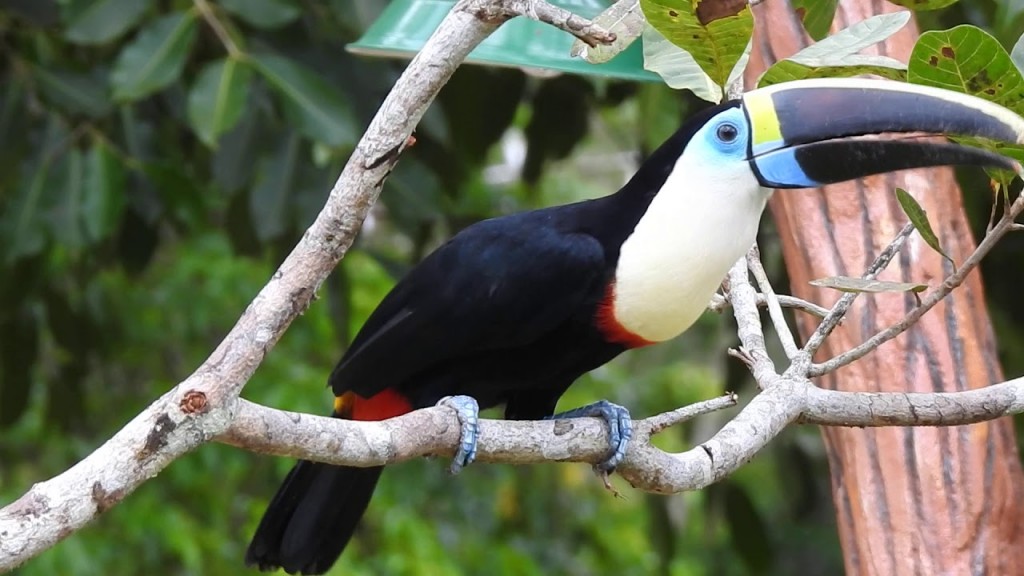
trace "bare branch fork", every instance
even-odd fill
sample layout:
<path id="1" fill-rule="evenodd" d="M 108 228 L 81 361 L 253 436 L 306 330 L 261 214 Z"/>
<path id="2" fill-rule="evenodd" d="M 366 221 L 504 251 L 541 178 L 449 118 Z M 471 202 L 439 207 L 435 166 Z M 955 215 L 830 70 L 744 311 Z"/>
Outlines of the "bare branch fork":
<path id="1" fill-rule="evenodd" d="M 333 188 L 321 213 L 212 354 L 195 372 L 149 406 L 100 447 L 64 473 L 37 484 L 17 500 L 0 509 L 0 572 L 11 570 L 70 535 L 114 505 L 177 458 L 212 439 L 258 452 L 358 466 L 387 464 L 425 455 L 452 455 L 458 440 L 458 422 L 450 408 L 429 408 L 383 422 L 351 422 L 266 408 L 238 398 L 245 384 L 292 321 L 308 307 L 321 283 L 346 253 L 418 121 L 459 64 L 479 42 L 513 16 L 527 16 L 566 30 L 589 44 L 612 42 L 615 36 L 588 21 L 540 0 L 460 0 L 406 69 L 374 117 Z M 811 365 L 808 346 L 796 351 L 789 369 L 780 376 L 767 352 L 757 306 L 768 305 L 779 331 L 783 330 L 779 305 L 790 305 L 838 320 L 844 312 L 836 307 L 829 314 L 815 305 L 787 297 L 776 297 L 753 263 L 762 291 L 759 295 L 748 280 L 748 262 L 742 260 L 730 271 L 728 300 L 715 298 L 712 307 L 732 306 L 745 356 L 762 390 L 713 436 L 690 450 L 673 455 L 651 446 L 649 437 L 668 426 L 737 403 L 732 394 L 636 421 L 636 436 L 618 472 L 636 488 L 664 494 L 699 489 L 721 479 L 755 456 L 763 446 L 793 422 L 833 425 L 948 425 L 975 422 L 1024 411 L 1024 378 L 978 390 L 945 394 L 870 394 L 819 390 L 806 377 L 833 369 L 833 364 Z M 530 422 L 482 420 L 478 460 L 485 462 L 530 463 L 550 461 L 594 462 L 605 456 L 608 432 L 598 419 Z M 1020 228 L 1012 222 L 1024 206 L 1019 198 L 960 270 L 925 298 L 908 325 L 956 287 L 1003 233 Z M 906 328 L 894 327 L 831 362 L 851 362 Z"/>

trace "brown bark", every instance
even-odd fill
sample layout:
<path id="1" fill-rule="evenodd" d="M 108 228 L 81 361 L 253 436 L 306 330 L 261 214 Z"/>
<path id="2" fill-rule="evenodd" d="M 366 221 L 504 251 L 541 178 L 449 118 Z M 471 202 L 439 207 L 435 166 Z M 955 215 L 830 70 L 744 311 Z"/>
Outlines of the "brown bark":
<path id="1" fill-rule="evenodd" d="M 833 494 L 847 574 L 1024 574 L 1024 481 L 1010 418 L 975 425 L 944 428 L 823 429 L 832 478 Z M 952 169 L 931 169 L 885 175 L 821 189 L 775 193 L 770 206 L 780 231 L 785 260 L 795 295 L 819 303 L 835 302 L 837 293 L 807 285 L 811 279 L 834 275 L 859 275 L 906 221 L 892 191 L 898 186 L 911 192 L 927 211 L 944 248 L 959 263 L 975 248 Z M 923 318 L 917 327 L 858 362 L 820 380 L 821 386 L 854 391 L 953 391 L 984 386 L 1003 379 L 979 273 L 974 273 L 961 289 Z M 787 2 L 766 2 L 754 7 L 757 21 L 753 52 L 746 79 L 749 88 L 766 66 L 799 50 L 810 42 Z M 861 298 L 844 323 L 825 344 L 816 361 L 847 350 L 898 319 L 916 304 L 912 296 L 881 295 Z M 948 265 L 915 234 L 882 279 L 935 284 L 951 271 Z M 832 30 L 843 28 L 874 14 L 901 9 L 881 1 L 842 0 Z M 919 32 L 913 22 L 878 48 L 875 52 L 906 61 Z M 814 319 L 798 314 L 799 332 L 805 338 L 814 330 Z"/>

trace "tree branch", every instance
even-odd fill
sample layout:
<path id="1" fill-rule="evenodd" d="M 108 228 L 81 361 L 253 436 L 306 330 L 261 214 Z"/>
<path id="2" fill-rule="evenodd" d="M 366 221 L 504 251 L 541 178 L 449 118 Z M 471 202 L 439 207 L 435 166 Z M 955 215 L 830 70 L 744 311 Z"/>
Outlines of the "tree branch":
<path id="1" fill-rule="evenodd" d="M 727 475 L 749 460 L 791 422 L 835 426 L 962 425 L 1024 412 L 1024 377 L 981 389 L 942 394 L 841 392 L 819 389 L 806 379 L 778 377 L 770 387 L 756 396 L 713 437 L 684 453 L 667 453 L 649 444 L 652 435 L 679 421 L 734 405 L 737 397 L 730 394 L 634 422 L 635 437 L 618 472 L 636 488 L 661 494 L 700 489 Z M 354 466 L 388 465 L 422 456 L 452 456 L 459 441 L 459 425 L 452 409 L 436 406 L 381 422 L 350 421 L 277 410 L 242 400 L 234 421 L 226 432 L 214 440 L 256 452 Z M 600 462 L 607 454 L 607 426 L 597 417 L 567 420 L 513 421 L 482 419 L 477 462 L 528 464 L 547 462 Z"/>
<path id="2" fill-rule="evenodd" d="M 792 332 L 787 323 L 780 303 L 771 285 L 760 258 L 760 252 L 756 243 L 751 249 L 747 259 L 748 268 L 753 275 L 764 298 L 774 327 L 788 359 L 793 359 L 798 353 L 798 349 Z"/>
<path id="3" fill-rule="evenodd" d="M 763 330 L 756 304 L 757 294 L 749 280 L 747 259 L 749 254 L 733 265 L 728 274 L 729 298 L 733 304 L 734 316 L 737 322 L 737 332 L 743 347 L 740 351 L 759 386 L 763 389 L 770 387 L 778 378 L 778 373 L 772 360 L 767 352 Z"/>
<path id="4" fill-rule="evenodd" d="M 824 341 L 841 322 L 858 296 L 858 292 L 849 292 L 842 296 L 823 320 L 804 346 L 803 351 L 808 358 L 812 357 Z M 875 279 L 879 273 L 885 269 L 898 252 L 915 228 L 912 223 L 908 223 L 897 234 L 887 247 L 875 259 L 864 274 L 863 278 L 869 280 Z"/>
<path id="5" fill-rule="evenodd" d="M 511 12 L 554 26 L 573 35 L 591 47 L 595 47 L 601 44 L 612 44 L 616 39 L 616 34 L 608 31 L 598 25 L 567 10 L 540 0 L 511 0 L 505 3 Z"/>
<path id="6" fill-rule="evenodd" d="M 822 319 L 828 314 L 829 310 L 826 308 L 799 298 L 788 295 L 778 295 L 777 293 L 776 297 L 783 308 L 790 308 L 800 310 Z M 715 294 L 712 298 L 708 305 L 708 309 L 715 312 L 721 312 L 731 306 L 729 300 L 720 294 Z M 763 294 L 757 294 L 757 307 L 762 308 L 767 307 L 767 300 Z"/>
<path id="7" fill-rule="evenodd" d="M 33 486 L 26 494 L 0 511 L 0 571 L 10 570 L 74 532 L 116 503 L 179 456 L 213 439 L 257 452 L 357 466 L 389 464 L 424 455 L 453 455 L 460 428 L 450 407 L 429 408 L 383 422 L 357 422 L 279 411 L 238 399 L 242 388 L 294 318 L 308 307 L 320 284 L 346 253 L 419 119 L 458 65 L 478 43 L 507 19 L 520 14 L 553 24 L 589 42 L 610 42 L 614 36 L 585 20 L 538 0 L 460 0 L 406 69 L 368 127 L 314 223 L 211 356 L 188 378 L 158 399 L 99 448 L 65 473 Z M 635 487 L 660 494 L 700 489 L 737 470 L 791 423 L 799 421 L 824 425 L 948 425 L 969 423 L 1024 411 L 1024 378 L 983 389 L 945 394 L 868 394 L 817 390 L 805 374 L 822 373 L 856 359 L 903 330 L 898 325 L 823 365 L 795 362 L 780 376 L 767 352 L 757 305 L 768 303 L 778 317 L 771 293 L 757 294 L 746 271 L 758 265 L 742 259 L 733 266 L 728 275 L 728 295 L 737 323 L 742 352 L 762 390 L 711 438 L 680 454 L 667 453 L 650 444 L 651 435 L 675 423 L 737 403 L 733 394 L 636 421 L 634 439 L 618 472 Z M 582 419 L 532 422 L 481 421 L 478 461 L 524 463 L 552 461 L 597 462 L 607 455 L 607 428 L 600 419 Z M 1017 227 L 1012 221 L 1024 207 L 1020 197 L 968 261 L 907 318 L 907 326 L 959 284 L 1001 235 Z M 823 323 L 833 327 L 847 310 L 837 303 Z M 741 84 L 730 87 L 730 98 L 741 92 Z M 803 309 L 816 311 L 812 304 L 797 301 Z M 820 340 L 833 328 L 822 328 Z"/>
<path id="8" fill-rule="evenodd" d="M 1024 412 L 1024 377 L 982 388 L 948 393 L 886 393 L 848 392 L 822 389 L 814 386 L 808 386 L 805 411 L 800 420 L 803 423 L 838 426 L 874 427 L 881 426 L 946 426 L 971 424 L 1017 414 Z"/>
<path id="9" fill-rule="evenodd" d="M 983 239 L 975 250 L 956 271 L 946 278 L 940 286 L 930 292 L 921 300 L 920 304 L 901 320 L 854 348 L 820 364 L 813 364 L 808 371 L 808 376 L 818 376 L 828 373 L 859 359 L 910 328 L 925 314 L 965 281 L 967 277 L 1002 237 L 1013 229 L 1016 219 L 1024 209 L 1024 195 L 1019 195 L 1015 201 L 1008 207 L 999 221 Z"/>
<path id="10" fill-rule="evenodd" d="M 259 453 L 362 467 L 392 464 L 422 456 L 453 456 L 459 441 L 460 426 L 453 410 L 447 407 L 432 407 L 380 422 L 351 421 L 277 410 L 240 399 L 238 413 L 228 430 L 214 440 Z M 563 420 L 518 421 L 481 419 L 477 462 L 531 464 L 554 461 L 598 463 L 608 456 L 608 430 L 604 421 L 595 417 Z M 734 406 L 738 400 L 734 394 L 729 394 L 634 422 L 634 430 L 647 439 L 668 427 L 704 414 Z M 647 462 L 634 457 L 630 465 L 639 469 L 650 467 Z"/>
<path id="11" fill-rule="evenodd" d="M 175 459 L 228 429 L 237 407 L 237 396 L 262 360 L 297 315 L 306 309 L 321 283 L 347 251 L 419 119 L 457 67 L 475 46 L 512 15 L 501 0 L 461 0 L 451 11 L 397 81 L 346 164 L 322 211 L 303 237 L 210 357 L 188 378 L 151 405 L 80 463 L 53 479 L 35 485 L 29 493 L 0 511 L 0 571 L 13 568 L 74 532 L 120 500 Z M 490 6 L 499 8 L 493 15 L 487 11 Z M 482 13 L 490 15 L 486 20 L 477 16 Z"/>

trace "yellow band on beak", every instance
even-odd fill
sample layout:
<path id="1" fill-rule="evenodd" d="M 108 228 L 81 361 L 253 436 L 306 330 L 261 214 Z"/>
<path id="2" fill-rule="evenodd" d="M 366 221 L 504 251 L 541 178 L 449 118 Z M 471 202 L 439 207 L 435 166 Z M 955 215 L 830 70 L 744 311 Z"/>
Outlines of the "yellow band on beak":
<path id="1" fill-rule="evenodd" d="M 772 98 L 772 94 L 767 92 L 752 91 L 744 95 L 744 107 L 748 115 L 752 130 L 752 150 L 755 156 L 759 148 L 769 144 L 776 144 L 782 141 L 782 136 L 780 124 Z"/>

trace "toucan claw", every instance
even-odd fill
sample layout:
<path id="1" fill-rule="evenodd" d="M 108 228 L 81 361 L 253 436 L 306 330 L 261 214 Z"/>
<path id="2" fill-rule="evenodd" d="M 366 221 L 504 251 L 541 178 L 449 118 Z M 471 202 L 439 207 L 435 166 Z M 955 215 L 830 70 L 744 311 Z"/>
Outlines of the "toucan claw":
<path id="1" fill-rule="evenodd" d="M 624 407 L 605 400 L 601 400 L 597 402 L 551 416 L 547 419 L 564 419 L 584 417 L 598 417 L 604 420 L 609 428 L 609 437 L 611 449 L 609 457 L 605 460 L 594 465 L 595 472 L 604 477 L 615 470 L 624 458 L 629 441 L 633 436 L 632 421 L 629 411 Z"/>
<path id="2" fill-rule="evenodd" d="M 465 467 L 472 463 L 475 459 L 477 451 L 477 445 L 479 434 L 479 404 L 474 398 L 464 395 L 443 397 L 436 405 L 441 406 L 446 406 L 454 409 L 461 425 L 459 447 L 449 469 L 452 474 L 458 474 Z"/>

